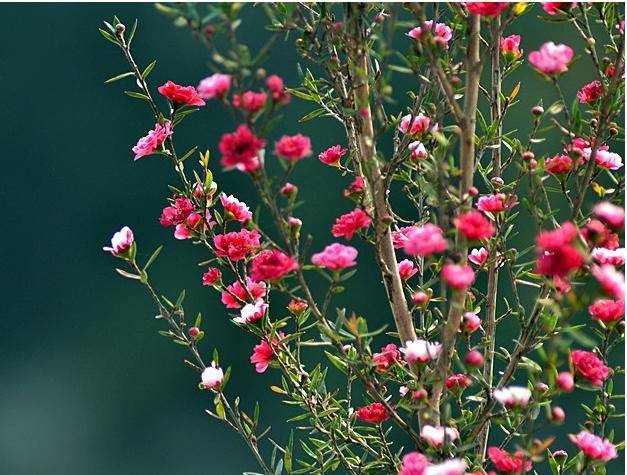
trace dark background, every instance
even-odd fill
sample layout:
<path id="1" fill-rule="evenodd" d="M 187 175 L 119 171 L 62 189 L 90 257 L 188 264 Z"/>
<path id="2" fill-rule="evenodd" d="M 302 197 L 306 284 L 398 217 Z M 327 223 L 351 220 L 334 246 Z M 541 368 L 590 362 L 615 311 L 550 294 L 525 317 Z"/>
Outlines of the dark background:
<path id="1" fill-rule="evenodd" d="M 129 26 L 136 17 L 140 23 L 134 43 L 135 57 L 142 66 L 159 59 L 150 79 L 153 88 L 169 79 L 182 84 L 195 84 L 208 74 L 206 52 L 185 29 L 177 29 L 151 5 L 4 5 L 0 6 L 0 87 L 2 183 L 0 193 L 5 205 L 1 281 L 3 309 L 0 313 L 0 472 L 10 474 L 147 474 L 236 473 L 257 468 L 239 437 L 203 413 L 212 404 L 206 392 L 197 391 L 197 375 L 180 363 L 185 352 L 156 334 L 159 324 L 153 320 L 154 308 L 138 284 L 118 277 L 112 269 L 117 263 L 100 249 L 123 224 L 133 227 L 143 259 L 159 244 L 167 245 L 152 271 L 154 282 L 163 293 L 173 296 L 186 287 L 188 314 L 202 310 L 207 334 L 202 348 L 208 353 L 219 346 L 222 364 L 234 366 L 228 393 L 242 395 L 242 406 L 251 408 L 256 400 L 262 401 L 262 421 L 275 425 L 274 438 L 284 444 L 288 433 L 283 422 L 292 412 L 268 388 L 279 381 L 274 371 L 258 376 L 247 360 L 255 341 L 228 322 L 218 295 L 200 286 L 201 269 L 195 264 L 204 257 L 193 245 L 178 242 L 156 221 L 168 195 L 167 184 L 177 182 L 169 163 L 157 156 L 133 163 L 130 147 L 154 125 L 146 105 L 121 93 L 132 87 L 131 80 L 104 86 L 104 79 L 127 70 L 119 49 L 102 39 L 96 28 L 116 13 Z M 306 233 L 318 230 L 314 250 L 331 242 L 326 232 L 338 215 L 351 209 L 350 203 L 339 196 L 348 182 L 313 158 L 301 163 L 293 180 L 309 204 L 299 212 Z M 337 301 L 366 316 L 372 329 L 391 320 L 374 267 L 361 265 L 348 296 Z M 220 135 L 235 128 L 218 104 L 212 102 L 176 131 L 180 151 L 196 145 L 215 151 Z M 275 136 L 300 132 L 311 135 L 315 154 L 333 144 L 344 142 L 342 131 L 327 118 L 300 125 L 295 121 L 310 110 L 309 105 L 295 99 Z M 519 79 L 523 84 L 518 107 L 507 125 L 525 132 L 531 127 L 530 107 L 543 97 L 546 106 L 555 100 L 554 92 L 524 65 L 504 86 L 506 93 Z M 518 22 L 508 33 L 521 33 L 526 54 L 548 40 L 565 41 L 581 53 L 584 46 L 568 26 L 538 22 L 539 8 Z M 278 43 L 265 69 L 284 77 L 288 85 L 296 85 L 296 54 L 291 43 Z M 242 173 L 222 173 L 213 161 L 219 187 L 251 204 L 255 202 L 251 184 Z M 574 451 L 563 434 L 576 431 L 581 393 L 559 400 L 569 416 L 565 427 L 554 429 L 562 435 L 555 447 Z M 253 45 L 266 35 L 262 8 L 249 8 L 240 34 Z M 587 58 L 582 58 L 562 80 L 568 97 L 594 77 Z M 520 243 L 530 242 L 532 228 L 521 213 Z M 554 153 L 558 143 L 541 145 L 537 150 Z M 398 92 L 413 86 L 406 77 L 398 87 Z M 362 263 L 372 256 L 360 246 Z M 610 473 L 619 473 L 620 462 L 614 462 Z M 622 441 L 623 431 L 619 426 L 617 438 Z"/>

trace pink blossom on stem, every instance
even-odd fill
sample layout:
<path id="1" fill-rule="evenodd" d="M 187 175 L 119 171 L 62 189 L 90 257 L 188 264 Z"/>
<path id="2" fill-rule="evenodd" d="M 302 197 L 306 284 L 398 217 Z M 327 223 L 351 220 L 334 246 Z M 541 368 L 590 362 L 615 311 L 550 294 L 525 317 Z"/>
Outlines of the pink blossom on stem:
<path id="1" fill-rule="evenodd" d="M 623 273 L 619 271 L 613 266 L 609 264 L 605 264 L 600 266 L 593 265 L 591 269 L 592 274 L 596 279 L 607 294 L 617 299 L 624 299 L 625 291 L 625 278 Z"/>
<path id="2" fill-rule="evenodd" d="M 478 15 L 492 17 L 499 15 L 510 3 L 508 2 L 465 2 L 463 4 L 470 13 L 474 15 Z"/>
<path id="3" fill-rule="evenodd" d="M 358 208 L 349 213 L 343 215 L 338 218 L 332 228 L 331 232 L 334 237 L 340 237 L 342 236 L 349 241 L 357 231 L 367 228 L 371 225 L 371 219 L 362 209 Z"/>
<path id="4" fill-rule="evenodd" d="M 253 258 L 249 273 L 251 278 L 256 281 L 273 280 L 277 280 L 297 269 L 298 265 L 294 258 L 276 249 L 262 251 Z"/>
<path id="5" fill-rule="evenodd" d="M 430 31 L 436 44 L 448 49 L 448 43 L 453 36 L 452 29 L 443 23 L 436 23 L 435 26 L 433 20 L 428 20 L 423 23 L 423 26 L 415 27 L 406 34 L 411 38 L 417 40 L 422 40 L 424 31 Z"/>
<path id="6" fill-rule="evenodd" d="M 249 172 L 255 171 L 261 167 L 261 163 L 260 152 L 266 144 L 266 141 L 255 136 L 253 132 L 249 129 L 247 125 L 242 124 L 232 134 L 223 134 L 219 144 L 219 149 L 222 155 L 221 160 L 221 165 L 228 169 L 235 168 L 240 171 Z"/>
<path id="7" fill-rule="evenodd" d="M 199 96 L 203 99 L 221 98 L 225 96 L 231 87 L 231 76 L 227 74 L 216 73 L 201 80 L 197 88 Z"/>
<path id="8" fill-rule="evenodd" d="M 222 303 L 228 308 L 233 308 L 238 309 L 242 307 L 242 302 L 246 303 L 251 301 L 249 295 L 252 297 L 252 301 L 255 301 L 265 295 L 266 291 L 266 282 L 257 282 L 248 277 L 245 280 L 246 289 L 243 288 L 239 280 L 228 286 L 226 288 L 222 293 L 221 298 Z"/>
<path id="9" fill-rule="evenodd" d="M 154 153 L 172 133 L 170 122 L 166 121 L 163 125 L 157 123 L 154 129 L 148 132 L 146 136 L 142 137 L 132 149 L 135 154 L 134 160 L 137 160 L 142 157 Z"/>
<path id="10" fill-rule="evenodd" d="M 314 265 L 325 267 L 331 270 L 339 270 L 356 265 L 355 260 L 359 252 L 353 247 L 343 245 L 339 243 L 334 243 L 325 247 L 325 249 L 321 252 L 313 255 L 311 260 Z"/>
<path id="11" fill-rule="evenodd" d="M 397 237 L 396 241 L 402 240 L 401 236 L 405 237 L 402 245 L 405 252 L 410 255 L 414 255 L 427 256 L 431 254 L 440 253 L 447 249 L 447 243 L 441 228 L 432 223 L 428 223 L 422 226 L 412 226 L 401 231 L 401 235 Z"/>
<path id="12" fill-rule="evenodd" d="M 589 381 L 592 385 L 601 387 L 604 379 L 608 377 L 610 373 L 610 369 L 592 352 L 581 350 L 576 350 L 571 352 L 570 358 L 578 376 Z"/>
<path id="13" fill-rule="evenodd" d="M 406 281 L 418 272 L 418 270 L 410 259 L 405 259 L 398 263 L 398 269 L 401 280 Z"/>
<path id="14" fill-rule="evenodd" d="M 615 322 L 624 318 L 625 310 L 625 304 L 624 300 L 599 299 L 587 308 L 592 318 L 592 319 L 604 322 L 604 323 L 609 324 Z"/>
<path id="15" fill-rule="evenodd" d="M 482 267 L 488 258 L 489 254 L 487 250 L 483 247 L 477 248 L 471 250 L 471 251 L 468 255 L 468 261 L 480 267 Z"/>
<path id="16" fill-rule="evenodd" d="M 527 387 L 515 386 L 496 389 L 493 394 L 495 399 L 507 409 L 518 408 L 522 408 L 527 406 L 532 393 Z"/>
<path id="17" fill-rule="evenodd" d="M 213 361 L 210 366 L 206 367 L 202 373 L 201 376 L 202 385 L 207 389 L 213 389 L 221 385 L 224 379 L 224 374 L 222 369 Z"/>
<path id="18" fill-rule="evenodd" d="M 245 228 L 238 232 L 230 232 L 226 234 L 216 235 L 214 238 L 215 254 L 219 257 L 226 257 L 233 261 L 241 260 L 254 252 L 259 248 L 261 235 L 255 230 L 250 231 Z"/>
<path id="19" fill-rule="evenodd" d="M 205 102 L 198 94 L 196 90 L 193 86 L 181 86 L 169 80 L 167 82 L 158 88 L 158 92 L 167 98 L 172 102 L 180 105 L 199 106 L 204 106 Z"/>
<path id="20" fill-rule="evenodd" d="M 446 443 L 454 443 L 457 438 L 459 438 L 459 433 L 457 429 L 450 427 L 425 425 L 421 428 L 420 437 L 434 447 L 438 448 L 443 446 Z"/>
<path id="21" fill-rule="evenodd" d="M 573 59 L 573 50 L 569 46 L 562 44 L 556 44 L 551 41 L 543 44 L 539 51 L 534 51 L 530 53 L 528 58 L 531 64 L 535 66 L 536 70 L 547 75 L 553 75 L 563 73 L 568 70 L 568 63 Z"/>
<path id="22" fill-rule="evenodd" d="M 519 58 L 522 54 L 522 50 L 520 50 L 520 45 L 521 39 L 520 35 L 511 35 L 501 39 L 500 44 L 500 51 L 507 59 L 512 60 Z"/>
<path id="23" fill-rule="evenodd" d="M 391 343 L 381 348 L 380 352 L 373 355 L 372 361 L 375 365 L 375 369 L 380 372 L 386 371 L 392 367 L 395 363 L 401 361 L 401 355 L 396 345 Z"/>
<path id="24" fill-rule="evenodd" d="M 234 107 L 244 110 L 250 113 L 255 113 L 262 109 L 265 105 L 267 100 L 267 95 L 262 92 L 246 91 L 240 95 L 234 95 L 232 99 Z"/>
<path id="25" fill-rule="evenodd" d="M 492 237 L 495 233 L 495 229 L 491 222 L 482 214 L 478 211 L 472 210 L 453 219 L 453 222 L 459 232 L 465 236 L 468 240 L 480 240 Z"/>
<path id="26" fill-rule="evenodd" d="M 541 2 L 543 10 L 549 14 L 553 16 L 559 13 L 567 12 L 571 9 L 576 7 L 577 2 Z"/>
<path id="27" fill-rule="evenodd" d="M 441 350 L 441 344 L 437 342 L 431 342 L 421 339 L 417 339 L 412 341 L 407 341 L 401 351 L 404 355 L 404 359 L 409 362 L 425 363 L 437 358 Z"/>
<path id="28" fill-rule="evenodd" d="M 575 435 L 569 435 L 569 437 L 574 444 L 582 451 L 587 458 L 600 461 L 606 462 L 613 459 L 618 458 L 617 450 L 615 445 L 611 443 L 608 439 L 604 439 L 587 431 L 583 430 Z"/>
<path id="29" fill-rule="evenodd" d="M 605 201 L 597 204 L 594 208 L 594 213 L 602 220 L 612 227 L 618 229 L 623 228 L 625 224 L 625 214 L 624 209 L 609 202 Z"/>
<path id="30" fill-rule="evenodd" d="M 428 153 L 423 143 L 419 141 L 416 141 L 409 143 L 408 148 L 410 151 L 410 157 L 413 159 L 422 159 L 428 157 Z"/>
<path id="31" fill-rule="evenodd" d="M 480 317 L 476 313 L 472 312 L 465 312 L 463 316 L 463 330 L 467 333 L 472 333 L 481 327 L 482 322 Z"/>
<path id="32" fill-rule="evenodd" d="M 336 145 L 329 148 L 322 152 L 318 156 L 319 160 L 323 163 L 330 166 L 339 166 L 340 159 L 345 155 L 348 149 L 344 148 L 340 145 Z"/>
<path id="33" fill-rule="evenodd" d="M 447 284 L 452 288 L 458 290 L 464 290 L 471 286 L 475 279 L 475 275 L 472 267 L 468 265 L 447 264 L 442 267 L 442 275 Z"/>
<path id="34" fill-rule="evenodd" d="M 132 230 L 128 226 L 124 226 L 121 230 L 115 233 L 111 239 L 111 247 L 103 247 L 103 250 L 110 253 L 115 256 L 119 256 L 124 254 L 129 251 L 132 246 L 134 242 L 134 236 Z"/>
<path id="35" fill-rule="evenodd" d="M 556 382 L 557 386 L 564 392 L 572 392 L 575 386 L 573 373 L 568 372 L 560 372 L 557 377 Z"/>
<path id="36" fill-rule="evenodd" d="M 616 266 L 621 266 L 625 264 L 625 248 L 610 249 L 599 247 L 592 249 L 591 255 L 592 259 L 596 262 L 600 264 L 610 264 Z"/>
<path id="37" fill-rule="evenodd" d="M 264 299 L 258 299 L 253 303 L 249 303 L 245 305 L 241 308 L 239 317 L 234 318 L 234 322 L 239 324 L 243 324 L 254 323 L 262 319 L 269 305 L 262 300 Z"/>
<path id="38" fill-rule="evenodd" d="M 246 222 L 252 217 L 252 213 L 246 203 L 240 201 L 232 195 L 227 196 L 224 192 L 218 196 L 225 211 L 225 219 L 233 219 L 242 223 Z"/>
<path id="39" fill-rule="evenodd" d="M 203 274 L 202 281 L 202 286 L 212 286 L 221 279 L 221 271 L 217 268 L 211 267 Z"/>
<path id="40" fill-rule="evenodd" d="M 284 135 L 275 143 L 275 154 L 289 161 L 298 161 L 312 154 L 310 138 L 301 134 L 297 134 L 293 136 Z"/>

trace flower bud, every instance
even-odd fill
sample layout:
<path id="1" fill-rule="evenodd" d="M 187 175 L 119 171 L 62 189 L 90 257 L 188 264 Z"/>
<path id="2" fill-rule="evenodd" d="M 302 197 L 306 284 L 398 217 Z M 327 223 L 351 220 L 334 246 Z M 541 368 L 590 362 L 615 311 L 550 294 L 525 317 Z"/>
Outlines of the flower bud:
<path id="1" fill-rule="evenodd" d="M 526 161 L 530 161 L 530 160 L 535 158 L 535 154 L 531 151 L 524 151 L 521 155 L 522 159 Z"/>
<path id="2" fill-rule="evenodd" d="M 336 22 L 332 24 L 332 30 L 337 32 L 343 29 L 343 23 L 341 22 Z"/>
<path id="3" fill-rule="evenodd" d="M 542 382 L 538 382 L 535 387 L 538 392 L 543 393 L 549 390 L 549 386 L 546 384 Z"/>
<path id="4" fill-rule="evenodd" d="M 116 32 L 118 35 L 122 35 L 125 31 L 126 28 L 124 24 L 120 23 L 119 22 L 116 26 Z"/>
<path id="5" fill-rule="evenodd" d="M 535 159 L 531 159 L 529 162 L 529 167 L 532 171 L 533 170 L 537 167 L 537 161 Z"/>
<path id="6" fill-rule="evenodd" d="M 216 30 L 214 29 L 216 28 L 211 25 L 207 25 L 209 26 L 206 26 L 204 31 L 206 36 L 209 37 L 213 36 Z"/>
<path id="7" fill-rule="evenodd" d="M 504 180 L 500 177 L 496 176 L 498 177 L 494 177 L 490 180 L 492 184 L 498 187 L 499 186 L 503 186 L 504 184 Z"/>
<path id="8" fill-rule="evenodd" d="M 544 112 L 544 108 L 541 106 L 534 106 L 531 110 L 532 114 L 536 116 L 539 116 L 543 114 Z"/>
<path id="9" fill-rule="evenodd" d="M 557 386 L 564 392 L 569 392 L 573 391 L 574 387 L 574 378 L 571 372 L 562 372 L 558 374 L 556 382 Z"/>
<path id="10" fill-rule="evenodd" d="M 472 186 L 468 189 L 468 193 L 473 197 L 478 195 L 479 194 L 479 190 L 476 187 Z"/>
<path id="11" fill-rule="evenodd" d="M 558 422 L 562 422 L 564 421 L 566 416 L 565 412 L 562 408 L 558 406 L 554 406 L 551 410 L 551 420 L 554 421 Z"/>
<path id="12" fill-rule="evenodd" d="M 618 129 L 615 127 L 611 127 L 609 130 L 610 135 L 614 136 L 618 134 Z"/>
<path id="13" fill-rule="evenodd" d="M 465 356 L 465 361 L 468 366 L 477 368 L 482 366 L 484 363 L 484 358 L 481 352 L 477 350 L 472 350 Z"/>
<path id="14" fill-rule="evenodd" d="M 412 296 L 412 301 L 415 305 L 422 306 L 426 306 L 428 303 L 430 299 L 429 295 L 426 292 L 422 291 L 416 291 Z"/>
<path id="15" fill-rule="evenodd" d="M 308 305 L 304 300 L 298 299 L 292 299 L 287 307 L 290 312 L 295 315 L 299 315 L 300 314 L 307 309 Z"/>
<path id="16" fill-rule="evenodd" d="M 194 339 L 197 338 L 200 333 L 200 329 L 197 327 L 192 327 L 188 329 L 188 335 L 192 338 Z"/>
<path id="17" fill-rule="evenodd" d="M 568 458 L 568 454 L 566 451 L 562 450 L 558 450 L 554 452 L 553 451 L 552 455 L 555 460 L 560 466 L 564 464 Z"/>
<path id="18" fill-rule="evenodd" d="M 296 186 L 291 183 L 288 182 L 281 188 L 280 193 L 285 196 L 291 196 L 297 193 L 298 189 Z"/>

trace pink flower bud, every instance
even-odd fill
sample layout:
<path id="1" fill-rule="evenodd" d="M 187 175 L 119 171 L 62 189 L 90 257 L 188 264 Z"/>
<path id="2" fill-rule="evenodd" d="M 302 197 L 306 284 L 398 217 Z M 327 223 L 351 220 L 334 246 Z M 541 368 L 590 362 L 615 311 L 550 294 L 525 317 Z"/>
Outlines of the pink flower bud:
<path id="1" fill-rule="evenodd" d="M 494 177 L 490 180 L 493 185 L 499 186 L 503 186 L 504 184 L 504 180 L 500 177 Z"/>
<path id="2" fill-rule="evenodd" d="M 537 161 L 535 159 L 531 159 L 529 162 L 529 166 L 531 170 L 535 169 L 537 166 Z"/>
<path id="3" fill-rule="evenodd" d="M 481 352 L 477 350 L 473 350 L 466 354 L 465 361 L 468 366 L 474 367 L 478 367 L 482 366 L 484 362 L 484 358 Z"/>
<path id="4" fill-rule="evenodd" d="M 553 457 L 559 465 L 561 465 L 566 462 L 568 458 L 568 454 L 566 451 L 562 450 L 558 450 L 552 453 Z"/>
<path id="5" fill-rule="evenodd" d="M 468 193 L 472 196 L 477 196 L 479 194 L 479 190 L 475 187 L 473 186 L 469 188 Z"/>
<path id="6" fill-rule="evenodd" d="M 546 384 L 542 382 L 538 382 L 535 387 L 538 392 L 543 393 L 549 390 L 549 386 Z"/>
<path id="7" fill-rule="evenodd" d="M 522 153 L 521 156 L 523 160 L 528 161 L 534 158 L 535 156 L 536 155 L 532 152 L 530 151 L 526 151 Z"/>
<path id="8" fill-rule="evenodd" d="M 298 188 L 294 185 L 293 184 L 288 182 L 281 188 L 280 193 L 285 196 L 291 196 L 297 192 Z"/>
<path id="9" fill-rule="evenodd" d="M 463 331 L 469 334 L 472 333 L 478 329 L 481 325 L 481 318 L 476 314 L 472 312 L 466 312 L 463 317 Z"/>
<path id="10" fill-rule="evenodd" d="M 538 116 L 542 115 L 544 112 L 544 111 L 543 107 L 539 106 L 534 106 L 531 110 L 532 114 Z"/>
<path id="11" fill-rule="evenodd" d="M 412 302 L 416 305 L 422 306 L 427 304 L 429 302 L 430 298 L 428 294 L 426 292 L 422 291 L 417 291 L 419 292 L 415 292 L 412 296 Z"/>
<path id="12" fill-rule="evenodd" d="M 562 408 L 558 406 L 554 406 L 551 410 L 551 418 L 553 421 L 562 422 L 564 421 L 566 416 L 565 412 Z"/>
<path id="13" fill-rule="evenodd" d="M 200 333 L 200 329 L 197 327 L 192 327 L 188 329 L 188 334 L 191 338 L 195 339 Z"/>
<path id="14" fill-rule="evenodd" d="M 571 372 L 562 372 L 559 373 L 556 381 L 557 385 L 561 390 L 565 392 L 569 392 L 573 391 L 574 387 L 574 378 Z"/>

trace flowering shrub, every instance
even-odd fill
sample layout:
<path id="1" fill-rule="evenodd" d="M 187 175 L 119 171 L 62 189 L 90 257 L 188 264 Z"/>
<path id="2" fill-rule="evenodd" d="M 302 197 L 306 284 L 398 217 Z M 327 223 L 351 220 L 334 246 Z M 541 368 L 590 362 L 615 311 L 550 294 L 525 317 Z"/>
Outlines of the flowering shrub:
<path id="1" fill-rule="evenodd" d="M 140 282 L 153 300 L 165 328 L 159 333 L 190 351 L 200 387 L 214 397 L 210 414 L 243 437 L 264 474 L 341 472 L 346 473 L 439 474 L 608 473 L 624 444 L 614 439 L 613 422 L 621 421 L 613 379 L 624 372 L 610 355 L 624 340 L 623 161 L 615 149 L 623 139 L 624 15 L 620 4 L 559 2 L 542 3 L 468 2 L 460 4 L 266 4 L 271 38 L 254 54 L 237 40 L 240 4 L 206 5 L 208 14 L 199 13 L 200 5 L 159 5 L 159 9 L 189 29 L 210 50 L 215 74 L 196 80 L 197 87 L 168 81 L 158 88 L 147 83 L 154 64 L 140 66 L 130 48 L 137 24 L 130 31 L 116 18 L 100 32 L 121 50 L 131 70 L 110 80 L 132 77 L 140 90 L 126 93 L 148 104 L 157 125 L 132 148 L 135 160 L 169 159 L 179 177 L 158 221 L 179 239 L 192 241 L 206 249 L 205 271 L 198 283 L 215 290 L 233 323 L 249 336 L 250 362 L 277 394 L 299 412 L 292 419 L 299 443 L 271 441 L 273 456 L 267 458 L 259 408 L 250 417 L 228 393 L 229 369 L 223 369 L 216 350 L 210 358 L 201 343 L 205 330 L 201 318 L 187 320 L 183 293 L 171 300 L 156 292 L 148 273 L 161 248 L 139 263 L 134 233 L 125 225 L 104 249 L 123 262 L 119 274 Z M 325 245 L 311 249 L 307 223 L 295 216 L 299 185 L 288 181 L 296 166 L 316 153 L 320 163 L 351 179 L 349 187 L 337 199 L 351 199 L 355 210 L 339 216 L 331 229 L 318 230 Z M 218 101 L 241 125 L 225 132 L 211 151 L 179 153 L 174 145 L 175 132 L 208 101 Z M 381 280 L 389 305 L 389 329 L 369 330 L 368 315 L 359 316 L 350 308 L 334 308 L 334 295 L 350 291 L 350 279 L 358 271 Z M 303 134 L 283 135 L 276 132 L 281 110 L 295 98 L 315 105 L 302 120 L 330 118 L 343 126 L 346 141 L 324 150 Z M 299 69 L 301 83 L 287 86 L 279 76 L 259 69 L 275 42 L 288 33 L 295 39 L 296 50 L 313 69 Z M 550 41 L 525 55 L 526 35 L 516 30 L 516 20 L 531 13 L 551 27 L 572 28 L 582 41 L 569 45 Z M 568 414 L 557 404 L 565 393 L 594 394 L 576 419 L 581 431 L 538 440 L 537 426 L 562 423 Z M 261 207 L 238 200 L 236 190 L 223 190 L 213 176 L 219 164 L 256 188 Z M 565 98 L 559 83 L 583 55 L 593 66 L 575 97 Z M 558 101 L 545 105 L 532 84 L 515 83 L 518 68 L 530 67 L 556 91 Z M 509 114 L 528 115 L 532 127 L 529 135 L 507 128 Z M 391 84 L 397 74 L 410 74 L 416 86 L 406 94 L 395 93 Z M 315 296 L 308 282 L 317 273 L 329 282 L 325 294 Z M 535 241 L 516 247 L 514 237 L 522 228 L 534 228 Z M 305 365 L 300 352 L 309 347 L 320 350 L 320 365 Z M 409 201 L 414 211 L 405 217 L 391 205 L 391 196 Z M 361 256 L 347 241 L 371 244 L 376 259 Z M 332 370 L 344 374 L 346 386 L 331 387 L 325 379 Z M 529 112 L 518 107 L 521 93 L 538 102 Z M 265 165 L 274 159 L 284 171 L 274 177 Z M 516 329 L 513 341 L 502 336 L 501 326 Z M 550 152 L 543 154 L 537 146 L 544 141 Z M 380 152 L 385 143 L 393 146 L 390 154 Z M 216 40 L 224 32 L 228 47 Z"/>

